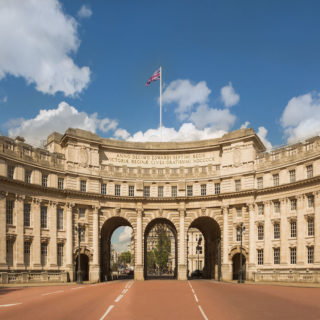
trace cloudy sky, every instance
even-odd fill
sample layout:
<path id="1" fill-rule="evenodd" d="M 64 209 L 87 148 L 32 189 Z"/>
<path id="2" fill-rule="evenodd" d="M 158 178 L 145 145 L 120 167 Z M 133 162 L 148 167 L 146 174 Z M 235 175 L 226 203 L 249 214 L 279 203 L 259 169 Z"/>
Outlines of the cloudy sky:
<path id="1" fill-rule="evenodd" d="M 163 139 L 180 141 L 218 137 L 229 131 L 245 127 L 253 127 L 268 148 L 286 143 L 291 143 L 320 133 L 320 86 L 319 82 L 320 66 L 320 36 L 319 1 L 271 0 L 256 1 L 220 0 L 133 1 L 125 0 L 92 1 L 50 0 L 0 0 L 0 134 L 12 136 L 22 135 L 32 144 L 37 145 L 53 131 L 63 132 L 69 127 L 77 127 L 95 132 L 104 137 L 140 141 L 159 141 L 159 82 L 155 82 L 146 88 L 145 82 L 160 65 L 163 69 Z"/>

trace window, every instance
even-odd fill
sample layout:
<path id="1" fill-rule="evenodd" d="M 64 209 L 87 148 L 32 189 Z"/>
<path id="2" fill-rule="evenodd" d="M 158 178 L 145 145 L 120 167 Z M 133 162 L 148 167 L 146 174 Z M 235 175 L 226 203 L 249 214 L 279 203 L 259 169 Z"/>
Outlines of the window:
<path id="1" fill-rule="evenodd" d="M 258 265 L 263 265 L 263 249 L 258 249 L 257 251 Z"/>
<path id="2" fill-rule="evenodd" d="M 58 178 L 58 189 L 63 190 L 64 188 L 64 178 Z"/>
<path id="3" fill-rule="evenodd" d="M 274 264 L 280 264 L 280 248 L 274 248 Z"/>
<path id="4" fill-rule="evenodd" d="M 81 180 L 80 183 L 80 191 L 82 192 L 86 192 L 86 181 L 85 180 Z"/>
<path id="5" fill-rule="evenodd" d="M 158 169 L 158 173 L 159 175 L 163 175 L 164 174 L 164 170 L 162 169 Z"/>
<path id="6" fill-rule="evenodd" d="M 30 204 L 26 203 L 24 205 L 24 226 L 26 227 L 30 227 Z"/>
<path id="7" fill-rule="evenodd" d="M 236 207 L 236 216 L 238 217 L 242 217 L 242 208 L 238 207 L 237 209 Z"/>
<path id="8" fill-rule="evenodd" d="M 24 244 L 24 262 L 25 266 L 30 266 L 30 251 L 31 243 L 29 241 L 25 241 Z"/>
<path id="9" fill-rule="evenodd" d="M 45 206 L 41 206 L 41 228 L 47 228 L 47 207 Z"/>
<path id="10" fill-rule="evenodd" d="M 13 223 L 13 212 L 14 204 L 14 200 L 6 200 L 6 222 L 8 225 L 12 225 Z"/>
<path id="11" fill-rule="evenodd" d="M 177 197 L 177 186 L 171 186 L 171 196 L 173 197 Z"/>
<path id="12" fill-rule="evenodd" d="M 79 219 L 84 218 L 85 218 L 86 210 L 85 208 L 79 208 Z"/>
<path id="13" fill-rule="evenodd" d="M 313 176 L 313 165 L 308 165 L 307 167 L 306 165 L 307 174 L 307 178 L 312 178 Z"/>
<path id="14" fill-rule="evenodd" d="M 278 201 L 274 201 L 274 213 L 280 213 L 280 202 Z"/>
<path id="15" fill-rule="evenodd" d="M 279 223 L 275 223 L 274 226 L 274 239 L 280 239 L 280 225 Z"/>
<path id="16" fill-rule="evenodd" d="M 241 190 L 241 180 L 235 180 L 235 191 L 237 192 Z"/>
<path id="17" fill-rule="evenodd" d="M 163 197 L 163 188 L 164 190 L 163 186 L 158 186 L 158 197 Z"/>
<path id="18" fill-rule="evenodd" d="M 313 218 L 309 218 L 308 221 L 308 236 L 314 236 L 314 220 Z"/>
<path id="19" fill-rule="evenodd" d="M 61 208 L 57 208 L 57 229 L 59 230 L 63 230 L 63 209 Z"/>
<path id="20" fill-rule="evenodd" d="M 8 165 L 7 170 L 7 175 L 9 179 L 13 179 L 14 177 L 14 173 L 15 167 L 11 165 Z"/>
<path id="21" fill-rule="evenodd" d="M 144 186 L 144 197 L 150 197 L 150 186 Z"/>
<path id="22" fill-rule="evenodd" d="M 241 241 L 241 227 L 237 227 L 236 230 L 236 241 Z"/>
<path id="23" fill-rule="evenodd" d="M 41 243 L 41 264 L 42 266 L 46 266 L 47 262 L 47 243 Z"/>
<path id="24" fill-rule="evenodd" d="M 115 196 L 120 196 L 120 186 L 121 185 L 117 184 L 115 186 Z"/>
<path id="25" fill-rule="evenodd" d="M 258 240 L 263 240 L 264 238 L 264 226 L 262 225 L 258 225 Z"/>
<path id="26" fill-rule="evenodd" d="M 308 247 L 307 249 L 308 261 L 309 265 L 310 263 L 314 263 L 314 247 L 312 246 L 313 247 Z"/>
<path id="27" fill-rule="evenodd" d="M 193 186 L 191 185 L 187 185 L 187 196 L 192 196 L 193 194 Z"/>
<path id="28" fill-rule="evenodd" d="M 309 208 L 313 208 L 314 206 L 314 196 L 312 195 L 310 195 L 307 197 L 308 201 L 308 206 Z"/>
<path id="29" fill-rule="evenodd" d="M 85 242 L 85 229 L 83 228 L 81 228 L 80 235 L 80 242 Z"/>
<path id="30" fill-rule="evenodd" d="M 297 200 L 295 199 L 291 199 L 290 201 L 291 207 L 291 211 L 295 211 L 297 207 Z"/>
<path id="31" fill-rule="evenodd" d="M 220 183 L 215 183 L 215 194 L 220 194 Z"/>
<path id="32" fill-rule="evenodd" d="M 106 195 L 107 185 L 104 183 L 102 183 L 101 186 L 101 193 L 102 195 Z"/>
<path id="33" fill-rule="evenodd" d="M 290 234 L 292 238 L 295 238 L 297 234 L 296 229 L 296 221 L 291 221 L 290 226 Z"/>
<path id="34" fill-rule="evenodd" d="M 206 194 L 206 186 L 207 188 L 206 184 L 202 184 L 201 187 L 201 196 L 205 196 Z"/>
<path id="35" fill-rule="evenodd" d="M 14 258 L 13 252 L 14 240 L 12 239 L 7 239 L 6 242 L 6 253 L 7 253 L 6 257 L 6 261 L 8 266 L 13 266 L 13 256 Z"/>
<path id="36" fill-rule="evenodd" d="M 31 183 L 31 175 L 32 171 L 30 170 L 25 170 L 25 179 L 24 179 L 26 183 Z"/>
<path id="37" fill-rule="evenodd" d="M 279 174 L 274 174 L 273 177 L 273 185 L 275 186 L 279 186 Z"/>
<path id="38" fill-rule="evenodd" d="M 134 196 L 134 186 L 130 185 L 129 188 L 129 196 L 132 197 Z"/>
<path id="39" fill-rule="evenodd" d="M 290 263 L 292 264 L 296 264 L 296 248 L 290 248 Z"/>
<path id="40" fill-rule="evenodd" d="M 260 204 L 262 203 L 258 204 L 258 214 L 260 215 L 264 215 L 264 204 Z"/>
<path id="41" fill-rule="evenodd" d="M 48 175 L 44 174 L 42 174 L 42 185 L 43 187 L 47 187 L 48 185 Z"/>
<path id="42" fill-rule="evenodd" d="M 259 177 L 257 180 L 257 187 L 258 189 L 262 189 L 263 187 L 263 177 Z"/>
<path id="43" fill-rule="evenodd" d="M 295 170 L 291 170 L 289 171 L 290 179 L 291 184 L 292 183 L 296 181 L 296 171 Z"/>
<path id="44" fill-rule="evenodd" d="M 59 267 L 63 265 L 64 255 L 64 244 L 62 243 L 58 243 L 57 246 L 57 259 L 58 257 L 57 262 Z"/>

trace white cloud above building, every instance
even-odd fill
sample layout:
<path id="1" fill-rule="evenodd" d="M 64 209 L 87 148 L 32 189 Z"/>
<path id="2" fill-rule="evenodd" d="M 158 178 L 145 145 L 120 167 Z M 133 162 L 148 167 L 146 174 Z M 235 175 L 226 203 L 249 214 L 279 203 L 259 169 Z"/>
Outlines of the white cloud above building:
<path id="1" fill-rule="evenodd" d="M 77 14 L 78 17 L 81 18 L 90 18 L 92 15 L 92 10 L 86 5 L 82 5 Z"/>
<path id="2" fill-rule="evenodd" d="M 240 99 L 240 95 L 236 93 L 233 87 L 231 82 L 229 82 L 229 84 L 221 88 L 220 92 L 221 96 L 221 99 L 225 107 L 231 107 L 239 103 Z"/>

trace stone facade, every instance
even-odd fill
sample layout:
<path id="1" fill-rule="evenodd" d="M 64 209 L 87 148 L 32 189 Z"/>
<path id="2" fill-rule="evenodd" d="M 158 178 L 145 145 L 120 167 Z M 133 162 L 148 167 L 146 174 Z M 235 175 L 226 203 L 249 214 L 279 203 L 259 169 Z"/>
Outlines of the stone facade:
<path id="1" fill-rule="evenodd" d="M 93 281 L 110 278 L 110 241 L 113 230 L 122 225 L 133 227 L 135 267 L 135 279 L 143 280 L 145 276 L 145 247 L 150 227 L 159 221 L 166 222 L 175 234 L 177 253 L 177 279 L 187 279 L 187 237 L 189 228 L 198 228 L 204 236 L 204 274 L 209 278 L 231 279 L 235 273 L 236 258 L 240 252 L 240 238 L 236 231 L 242 222 L 246 229 L 241 250 L 244 258 L 246 279 L 290 281 L 320 281 L 320 138 L 316 137 L 295 145 L 287 146 L 267 153 L 263 144 L 252 129 L 241 129 L 212 140 L 188 142 L 152 143 L 134 143 L 101 138 L 94 134 L 78 129 L 68 129 L 64 135 L 53 133 L 48 137 L 45 149 L 33 148 L 18 137 L 14 140 L 7 137 L 0 137 L 0 273 L 2 282 L 28 278 L 46 279 L 59 276 L 63 281 L 75 279 L 76 258 L 80 252 L 84 259 L 80 266 L 87 264 L 88 280 Z M 80 225 L 84 228 L 79 245 L 77 231 Z"/>

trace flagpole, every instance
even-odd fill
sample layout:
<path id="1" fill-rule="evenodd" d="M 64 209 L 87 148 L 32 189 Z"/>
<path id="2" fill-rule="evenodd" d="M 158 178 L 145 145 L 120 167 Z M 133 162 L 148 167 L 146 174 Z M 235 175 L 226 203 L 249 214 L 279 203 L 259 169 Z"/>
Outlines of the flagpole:
<path id="1" fill-rule="evenodd" d="M 161 142 L 162 140 L 162 68 L 160 65 L 160 101 L 159 99 L 160 103 L 160 128 Z"/>

